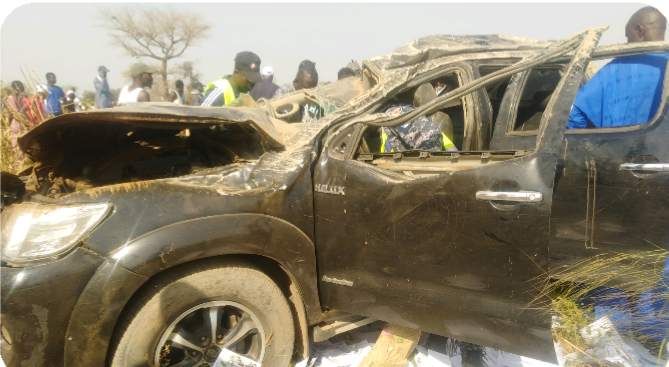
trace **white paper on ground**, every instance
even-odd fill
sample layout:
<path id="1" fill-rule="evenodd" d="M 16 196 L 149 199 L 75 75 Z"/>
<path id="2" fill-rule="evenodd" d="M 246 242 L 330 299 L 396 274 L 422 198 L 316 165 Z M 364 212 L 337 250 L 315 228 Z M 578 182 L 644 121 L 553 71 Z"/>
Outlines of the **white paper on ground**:
<path id="1" fill-rule="evenodd" d="M 256 362 L 249 358 L 238 354 L 231 351 L 227 349 L 223 349 L 219 354 L 215 362 L 213 367 L 260 367 L 260 363 Z"/>
<path id="2" fill-rule="evenodd" d="M 362 341 L 351 344 L 347 344 L 343 342 L 334 343 L 330 341 L 316 344 L 312 351 L 312 358 L 306 367 L 356 367 L 371 350 L 374 343 L 369 340 L 375 340 L 380 332 L 371 333 L 367 332 L 358 334 L 353 330 L 349 335 Z M 430 349 L 423 345 L 419 344 L 408 362 L 407 367 L 462 367 L 461 356 L 457 353 L 451 356 Z M 504 352 L 491 348 L 485 348 L 487 366 L 504 367 L 558 367 L 558 365 Z"/>
<path id="3" fill-rule="evenodd" d="M 649 351 L 636 341 L 622 336 L 618 333 L 615 327 L 608 317 L 605 316 L 598 319 L 582 329 L 581 330 L 581 335 L 587 345 L 591 346 L 587 351 L 588 355 L 598 361 L 606 361 L 618 365 L 626 367 L 659 367 L 664 365 L 665 361 L 658 361 Z M 592 362 L 589 357 L 580 353 L 565 354 L 564 349 L 558 344 L 555 349 L 561 365 L 565 365 L 568 363 L 579 363 L 586 364 Z"/>

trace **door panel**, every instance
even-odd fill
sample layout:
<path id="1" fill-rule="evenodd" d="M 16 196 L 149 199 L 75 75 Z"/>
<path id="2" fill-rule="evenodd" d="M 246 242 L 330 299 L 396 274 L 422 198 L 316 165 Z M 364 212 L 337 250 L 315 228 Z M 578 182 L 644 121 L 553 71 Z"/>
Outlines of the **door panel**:
<path id="1" fill-rule="evenodd" d="M 356 159 L 341 159 L 327 153 L 322 154 L 314 172 L 317 250 L 322 304 L 327 307 L 370 316 L 471 342 L 501 347 L 512 351 L 543 357 L 550 355 L 549 320 L 525 308 L 534 297 L 531 280 L 547 271 L 549 227 L 556 163 L 564 128 L 543 128 L 539 135 L 545 138 L 538 150 L 530 154 L 491 160 L 489 153 L 464 152 L 450 158 L 454 165 L 469 167 L 461 170 L 445 169 L 426 175 L 420 167 L 426 167 L 441 156 L 413 158 L 409 155 L 375 154 L 378 158 L 386 160 L 386 170 Z M 552 99 L 544 117 L 546 126 L 564 125 L 573 99 L 586 62 L 599 36 L 599 32 L 588 32 L 574 56 L 574 60 Z M 393 170 L 393 157 L 399 166 L 414 159 L 418 168 L 399 172 Z M 351 125 L 340 136 L 362 136 L 362 125 Z"/>
<path id="2" fill-rule="evenodd" d="M 328 161 L 328 171 L 319 171 L 315 182 L 326 182 L 332 188 L 343 187 L 344 195 L 317 193 L 316 203 L 319 268 L 323 301 L 326 306 L 370 315 L 400 323 L 408 322 L 395 307 L 431 306 L 440 311 L 422 314 L 421 329 L 444 333 L 445 329 L 465 340 L 470 340 L 471 324 L 462 321 L 476 316 L 479 323 L 493 323 L 486 318 L 521 319 L 535 316 L 521 313 L 533 296 L 528 290 L 530 280 L 544 271 L 547 264 L 547 239 L 555 161 L 552 156 L 534 155 L 448 175 L 441 174 L 419 179 L 407 179 L 397 174 L 379 169 L 358 161 Z M 528 190 L 543 194 L 543 201 L 532 203 L 496 202 L 476 199 L 477 192 L 485 190 L 498 192 Z M 499 344 L 497 338 L 522 340 L 536 347 L 537 340 L 527 334 L 502 333 L 490 334 L 486 331 L 479 336 L 486 343 Z M 463 329 L 459 329 L 454 320 L 460 322 Z M 494 328 L 494 323 L 481 329 Z"/>
<path id="3" fill-rule="evenodd" d="M 669 172 L 661 169 L 669 166 L 669 126 L 666 110 L 655 123 L 632 130 L 627 129 L 617 132 L 567 134 L 564 174 L 556 188 L 556 201 L 554 212 L 552 240 L 556 264 L 570 263 L 606 251 L 628 251 L 669 247 Z"/>

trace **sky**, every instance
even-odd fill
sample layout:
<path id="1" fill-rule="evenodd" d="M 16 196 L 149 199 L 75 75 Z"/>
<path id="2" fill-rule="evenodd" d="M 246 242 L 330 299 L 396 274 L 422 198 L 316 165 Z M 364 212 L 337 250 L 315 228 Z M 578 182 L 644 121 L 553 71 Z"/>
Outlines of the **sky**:
<path id="1" fill-rule="evenodd" d="M 92 83 L 99 65 L 106 65 L 111 71 L 108 77 L 112 88 L 119 88 L 128 82 L 122 74 L 134 60 L 112 44 L 101 22 L 100 14 L 122 8 L 171 8 L 181 12 L 192 12 L 212 27 L 207 37 L 175 61 L 192 61 L 205 83 L 232 72 L 234 55 L 241 50 L 254 51 L 262 58 L 262 65 L 274 66 L 276 81 L 280 84 L 293 81 L 300 60 L 309 59 L 315 62 L 322 81 L 336 80 L 337 71 L 352 59 L 361 60 L 391 52 L 398 47 L 420 37 L 432 34 L 502 34 L 544 39 L 562 39 L 579 32 L 588 27 L 606 25 L 611 26 L 602 39 L 602 44 L 625 42 L 624 27 L 630 15 L 644 5 L 637 3 L 556 4 L 452 3 L 403 4 L 361 3 L 321 3 L 175 4 L 155 4 L 86 3 L 66 4 L 26 4 L 14 10 L 2 24 L 0 39 L 0 78 L 5 82 L 16 79 L 43 82 L 45 72 L 51 71 L 57 75 L 59 85 L 64 87 L 75 86 L 80 91 L 93 89 Z"/>

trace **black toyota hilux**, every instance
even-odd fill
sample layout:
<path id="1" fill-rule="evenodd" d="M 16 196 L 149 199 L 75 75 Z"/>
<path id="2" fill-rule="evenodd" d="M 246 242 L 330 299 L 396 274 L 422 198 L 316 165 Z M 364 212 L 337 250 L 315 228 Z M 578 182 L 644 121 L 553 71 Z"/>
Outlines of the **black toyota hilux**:
<path id="1" fill-rule="evenodd" d="M 552 276 L 554 269 L 606 251 L 635 251 L 651 245 L 669 248 L 669 129 L 666 81 L 660 110 L 650 122 L 632 127 L 564 131 L 573 99 L 592 61 L 631 54 L 669 50 L 667 42 L 596 47 L 602 30 L 590 30 L 562 42 L 540 42 L 495 36 L 429 36 L 393 53 L 364 62 L 359 76 L 245 107 L 205 108 L 155 103 L 68 114 L 50 119 L 19 139 L 20 146 L 35 163 L 18 177 L 3 175 L 2 246 L 2 357 L 8 366 L 184 366 L 212 364 L 221 353 L 228 353 L 251 365 L 284 366 L 306 358 L 310 343 L 335 333 L 328 323 L 359 318 L 383 321 L 548 360 L 554 359 L 548 315 L 528 305 L 538 297 L 530 282 Z M 439 110 L 450 115 L 456 151 L 382 151 L 379 127 L 396 125 Z M 398 116 L 385 113 L 387 106 L 410 100 L 414 90 L 425 82 L 451 87 L 431 102 Z M 305 119 L 306 105 L 319 107 L 319 118 Z"/>

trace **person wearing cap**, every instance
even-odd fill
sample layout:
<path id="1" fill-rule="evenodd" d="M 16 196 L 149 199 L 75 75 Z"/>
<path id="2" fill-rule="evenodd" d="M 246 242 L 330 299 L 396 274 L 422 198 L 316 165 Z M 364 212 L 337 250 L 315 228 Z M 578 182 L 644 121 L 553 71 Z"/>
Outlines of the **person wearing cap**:
<path id="1" fill-rule="evenodd" d="M 245 93 L 252 89 L 253 85 L 260 80 L 260 74 L 259 72 L 261 61 L 258 55 L 249 51 L 241 51 L 235 57 L 235 61 L 233 74 L 225 76 L 206 85 L 204 100 L 201 105 L 204 106 L 230 106 L 236 101 L 240 93 Z"/>
<path id="2" fill-rule="evenodd" d="M 118 98 L 117 105 L 142 102 L 150 102 L 150 96 L 147 89 L 151 88 L 153 82 L 152 71 L 147 65 L 141 63 L 137 63 L 132 65 L 130 70 L 130 74 L 132 78 L 132 83 L 123 87 Z"/>
<path id="3" fill-rule="evenodd" d="M 95 108 L 107 108 L 112 107 L 113 103 L 113 99 L 107 79 L 107 75 L 109 71 L 104 65 L 98 67 L 98 75 L 94 78 L 95 98 Z"/>
<path id="4" fill-rule="evenodd" d="M 273 78 L 274 72 L 272 66 L 264 66 L 261 70 L 261 80 L 257 83 L 254 86 L 250 93 L 252 97 L 256 100 L 262 98 L 269 99 L 273 98 L 276 94 L 279 88 L 280 87 L 273 82 Z"/>

